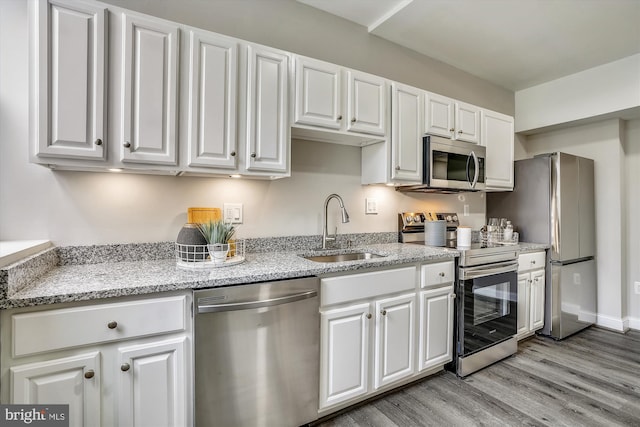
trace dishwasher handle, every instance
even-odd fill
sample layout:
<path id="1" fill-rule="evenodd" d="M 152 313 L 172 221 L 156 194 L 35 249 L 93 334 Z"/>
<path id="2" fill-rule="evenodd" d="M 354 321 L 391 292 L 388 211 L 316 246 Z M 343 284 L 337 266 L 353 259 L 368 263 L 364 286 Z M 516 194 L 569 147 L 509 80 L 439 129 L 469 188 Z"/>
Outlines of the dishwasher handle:
<path id="1" fill-rule="evenodd" d="M 315 297 L 319 294 L 317 290 L 308 290 L 298 293 L 269 299 L 249 301 L 234 303 L 204 304 L 202 305 L 198 304 L 197 309 L 197 314 L 207 313 L 253 309 L 285 304 Z"/>

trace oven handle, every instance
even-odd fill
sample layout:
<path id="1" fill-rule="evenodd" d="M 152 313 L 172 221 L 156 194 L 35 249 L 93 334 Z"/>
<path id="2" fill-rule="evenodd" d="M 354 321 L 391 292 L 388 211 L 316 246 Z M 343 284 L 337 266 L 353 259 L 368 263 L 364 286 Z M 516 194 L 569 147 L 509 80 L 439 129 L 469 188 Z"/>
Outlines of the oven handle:
<path id="1" fill-rule="evenodd" d="M 517 271 L 518 263 L 517 261 L 510 261 L 506 262 L 476 267 L 466 268 L 461 268 L 461 279 L 466 280 L 479 278 L 487 276 L 509 272 L 513 272 Z"/>

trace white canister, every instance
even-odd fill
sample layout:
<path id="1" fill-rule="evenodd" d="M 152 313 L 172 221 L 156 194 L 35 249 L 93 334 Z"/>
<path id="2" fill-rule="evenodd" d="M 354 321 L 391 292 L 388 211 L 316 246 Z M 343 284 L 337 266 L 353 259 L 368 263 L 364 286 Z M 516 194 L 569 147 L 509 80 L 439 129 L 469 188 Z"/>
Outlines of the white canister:
<path id="1" fill-rule="evenodd" d="M 472 231 L 471 227 L 465 226 L 459 226 L 457 229 L 457 248 L 467 248 L 471 246 L 471 231 Z"/>

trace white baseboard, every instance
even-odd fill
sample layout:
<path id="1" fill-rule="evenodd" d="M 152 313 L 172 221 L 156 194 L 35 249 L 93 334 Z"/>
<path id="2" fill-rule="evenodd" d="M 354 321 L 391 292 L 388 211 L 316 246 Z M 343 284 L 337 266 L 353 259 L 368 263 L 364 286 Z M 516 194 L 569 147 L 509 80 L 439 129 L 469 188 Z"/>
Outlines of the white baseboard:
<path id="1" fill-rule="evenodd" d="M 634 329 L 632 330 L 640 331 L 640 318 L 626 317 L 625 322 L 627 325 L 629 329 Z"/>
<path id="2" fill-rule="evenodd" d="M 610 329 L 615 331 L 624 332 L 629 329 L 629 319 L 615 318 L 598 314 L 597 317 L 596 325 L 600 326 L 604 328 Z"/>

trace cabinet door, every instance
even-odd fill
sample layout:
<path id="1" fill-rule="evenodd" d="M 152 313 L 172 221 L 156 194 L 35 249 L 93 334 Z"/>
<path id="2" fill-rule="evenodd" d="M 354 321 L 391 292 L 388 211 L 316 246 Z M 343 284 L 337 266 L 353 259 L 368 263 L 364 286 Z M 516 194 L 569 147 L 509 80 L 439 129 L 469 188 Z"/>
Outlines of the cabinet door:
<path id="1" fill-rule="evenodd" d="M 485 174 L 486 187 L 493 189 L 505 189 L 509 190 L 513 189 L 514 183 L 514 121 L 513 117 L 486 110 L 482 110 L 481 117 L 481 135 L 480 143 L 486 147 Z"/>
<path id="2" fill-rule="evenodd" d="M 392 179 L 418 183 L 422 182 L 422 138 L 423 134 L 422 101 L 423 94 L 421 90 L 393 82 L 392 87 L 392 173 Z"/>
<path id="3" fill-rule="evenodd" d="M 366 303 L 349 306 L 345 308 L 332 310 L 321 313 L 321 346 L 320 369 L 320 410 L 362 395 L 366 394 L 368 390 L 368 384 L 369 330 L 371 321 L 370 305 Z"/>
<path id="4" fill-rule="evenodd" d="M 190 35 L 189 108 L 188 140 L 189 166 L 217 167 L 236 169 L 237 138 L 236 119 L 237 81 L 238 43 L 228 38 L 202 32 L 191 31 Z"/>
<path id="5" fill-rule="evenodd" d="M 531 287 L 530 322 L 532 331 L 538 330 L 544 326 L 544 316 L 545 294 L 545 270 L 543 269 L 531 272 Z"/>
<path id="6" fill-rule="evenodd" d="M 123 64 L 121 109 L 122 119 L 122 135 L 121 160 L 125 162 L 176 165 L 177 132 L 176 134 L 177 113 L 178 39 L 179 34 L 177 25 L 131 15 L 123 14 Z"/>
<path id="7" fill-rule="evenodd" d="M 105 76 L 106 32 L 105 21 L 106 9 L 100 5 L 56 0 L 40 0 L 35 7 L 34 41 L 36 49 L 32 68 L 34 72 L 34 106 L 31 126 L 33 131 L 36 156 L 104 160 L 106 151 L 105 130 Z"/>
<path id="8" fill-rule="evenodd" d="M 468 104 L 460 102 L 455 102 L 455 139 L 473 143 L 479 143 L 480 139 L 480 110 L 478 107 Z"/>
<path id="9" fill-rule="evenodd" d="M 530 330 L 530 325 L 529 321 L 530 313 L 530 274 L 526 273 L 527 274 L 518 274 L 517 293 L 517 335 L 519 338 L 525 336 Z"/>
<path id="10" fill-rule="evenodd" d="M 427 93 L 426 97 L 425 108 L 426 120 L 425 118 L 426 128 L 426 133 L 451 138 L 455 130 L 454 125 L 454 100 L 437 94 Z"/>
<path id="11" fill-rule="evenodd" d="M 254 170 L 281 173 L 288 173 L 289 142 L 288 101 L 288 77 L 289 57 L 283 53 L 260 47 L 248 46 L 247 95 L 247 121 L 246 138 L 247 150 L 246 169 L 250 171 Z"/>
<path id="12" fill-rule="evenodd" d="M 421 371 L 435 366 L 442 365 L 452 360 L 453 332 L 453 315 L 454 301 L 453 286 L 426 291 L 420 293 L 419 349 L 419 370 Z"/>
<path id="13" fill-rule="evenodd" d="M 375 336 L 374 365 L 374 388 L 376 389 L 412 375 L 414 371 L 415 340 L 414 335 L 415 313 L 415 293 L 382 299 L 375 302 L 376 323 Z"/>
<path id="14" fill-rule="evenodd" d="M 188 342 L 185 337 L 120 348 L 118 348 L 118 356 L 121 370 L 113 375 L 119 375 L 120 391 L 117 400 L 119 419 L 119 424 L 123 426 L 178 426 L 189 425 L 189 419 L 188 402 L 190 402 L 190 386 L 187 380 L 190 374 L 187 363 L 187 348 Z"/>
<path id="15" fill-rule="evenodd" d="M 306 58 L 296 57 L 295 90 L 295 123 L 319 126 L 334 129 L 340 129 L 342 121 L 341 104 L 341 70 L 339 66 L 332 64 L 313 60 Z"/>
<path id="16" fill-rule="evenodd" d="M 382 78 L 352 70 L 347 71 L 347 87 L 348 91 L 347 102 L 348 117 L 344 118 L 347 120 L 347 130 L 354 132 L 359 132 L 383 136 L 386 134 L 387 86 L 386 81 Z"/>
<path id="17" fill-rule="evenodd" d="M 73 427 L 92 426 L 99 426 L 101 422 L 101 393 L 100 352 L 92 352 L 71 357 L 17 366 L 10 368 L 11 392 L 11 404 L 69 404 L 69 425 Z"/>

